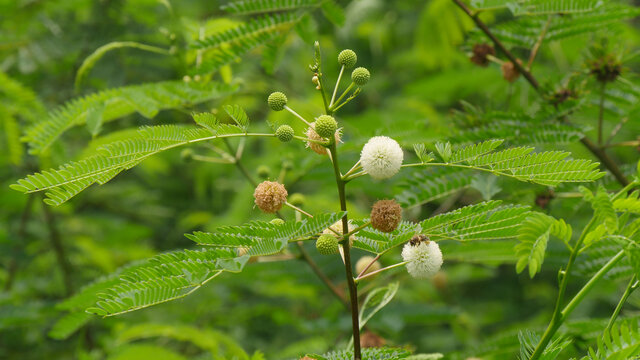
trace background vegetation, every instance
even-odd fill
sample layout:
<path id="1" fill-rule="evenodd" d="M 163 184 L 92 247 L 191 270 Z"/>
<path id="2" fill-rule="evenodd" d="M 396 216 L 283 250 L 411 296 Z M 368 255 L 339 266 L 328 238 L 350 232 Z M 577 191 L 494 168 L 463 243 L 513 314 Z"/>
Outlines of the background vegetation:
<path id="1" fill-rule="evenodd" d="M 265 18 L 261 10 L 217 1 L 119 0 L 0 0 L 0 287 L 0 359 L 56 359 L 244 359 L 260 350 L 267 359 L 287 359 L 334 349 L 349 342 L 351 324 L 343 306 L 303 261 L 254 262 L 237 275 L 223 275 L 185 299 L 105 320 L 83 312 L 94 299 L 83 297 L 82 287 L 130 263 L 164 251 L 193 246 L 182 234 L 269 218 L 253 207 L 253 187 L 235 165 L 203 162 L 217 153 L 206 147 L 194 148 L 195 157 L 177 150 L 155 156 L 106 185 L 93 187 L 60 206 L 45 205 L 41 194 L 24 195 L 8 187 L 27 174 L 82 158 L 103 144 L 130 137 L 140 125 L 191 124 L 191 112 L 211 111 L 227 121 L 224 105 L 241 105 L 256 128 L 267 131 L 287 115 L 269 111 L 265 99 L 275 89 L 290 94 L 289 104 L 302 114 L 321 114 L 323 102 L 310 79 L 314 40 L 321 41 L 325 74 L 339 72 L 335 56 L 346 47 L 358 52 L 358 64 L 369 68 L 372 77 L 364 92 L 340 111 L 339 119 L 345 134 L 341 151 L 345 162 L 356 162 L 362 145 L 373 135 L 389 135 L 409 150 L 412 144 L 449 141 L 455 146 L 499 137 L 509 146 L 534 146 L 539 150 L 569 150 L 574 158 L 598 159 L 579 139 L 598 137 L 598 116 L 602 116 L 607 153 L 629 180 L 635 175 L 639 144 L 637 54 L 640 37 L 633 1 L 576 1 L 587 10 L 565 13 L 503 7 L 507 1 L 470 1 L 475 8 L 488 8 L 480 16 L 525 64 L 544 29 L 546 33 L 532 68 L 544 97 L 522 76 L 513 82 L 505 81 L 499 63 L 482 68 L 469 60 L 473 45 L 490 41 L 452 0 L 284 1 Z M 366 325 L 378 341 L 424 353 L 441 352 L 449 359 L 510 358 L 520 351 L 519 330 L 544 331 L 556 301 L 558 269 L 567 262 L 568 252 L 561 242 L 550 241 L 540 274 L 534 278 L 515 272 L 517 239 L 466 245 L 442 244 L 445 261 L 442 271 L 431 281 L 413 281 L 403 270 L 361 286 L 362 299 L 371 288 L 404 279 L 396 297 Z M 414 221 L 491 198 L 526 206 L 564 220 L 579 230 L 589 221 L 592 210 L 574 184 L 551 188 L 468 171 L 419 171 L 406 171 L 384 185 L 364 178 L 351 188 L 348 206 L 353 217 L 366 217 L 374 200 L 394 197 L 405 206 L 405 219 Z M 252 178 L 284 179 L 290 194 L 299 192 L 304 209 L 315 214 L 338 208 L 332 169 L 311 153 L 269 139 L 229 144 L 233 148 L 244 146 L 242 163 Z M 585 355 L 599 337 L 628 282 L 632 267 L 626 262 L 601 282 L 561 329 L 574 337 L 561 358 Z M 615 251 L 608 242 L 582 255 L 568 291 L 573 292 Z M 622 76 L 603 87 L 589 71 L 605 52 L 623 63 Z M 243 23 L 269 29 L 230 46 L 219 46 L 214 36 Z M 310 246 L 309 252 L 339 289 L 346 289 L 342 263 L 317 255 Z M 634 292 L 621 313 L 635 323 L 640 299 Z M 588 188 L 621 189 L 615 177 L 609 174 Z M 573 126 L 548 120 L 569 116 Z M 355 251 L 356 261 L 365 252 Z"/>

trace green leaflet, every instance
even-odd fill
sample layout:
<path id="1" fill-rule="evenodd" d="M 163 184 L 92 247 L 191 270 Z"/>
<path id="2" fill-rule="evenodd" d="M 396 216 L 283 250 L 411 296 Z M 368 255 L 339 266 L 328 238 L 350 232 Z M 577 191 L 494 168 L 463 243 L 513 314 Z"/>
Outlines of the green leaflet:
<path id="1" fill-rule="evenodd" d="M 90 113 L 101 106 L 105 106 L 102 112 L 102 122 L 112 121 L 135 112 L 149 118 L 155 117 L 160 110 L 183 107 L 190 104 L 195 104 L 225 96 L 236 91 L 237 87 L 219 83 L 206 83 L 175 81 L 164 82 L 136 85 L 110 89 L 102 91 L 72 100 L 50 112 L 43 120 L 35 123 L 26 129 L 24 138 L 29 144 L 31 153 L 38 154 L 45 150 L 66 131 L 75 126 L 85 124 Z"/>

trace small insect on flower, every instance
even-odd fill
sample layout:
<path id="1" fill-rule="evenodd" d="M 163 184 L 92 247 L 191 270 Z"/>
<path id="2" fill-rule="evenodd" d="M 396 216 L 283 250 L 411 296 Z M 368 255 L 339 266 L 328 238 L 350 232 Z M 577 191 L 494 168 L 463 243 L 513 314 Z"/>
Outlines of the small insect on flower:
<path id="1" fill-rule="evenodd" d="M 413 277 L 419 279 L 424 279 L 433 277 L 440 269 L 443 263 L 443 258 L 442 253 L 437 243 L 430 241 L 425 235 L 416 235 L 404 246 L 401 254 L 404 261 L 407 262 L 406 267 L 409 274 Z"/>
<path id="2" fill-rule="evenodd" d="M 402 218 L 402 207 L 394 200 L 380 200 L 373 205 L 370 216 L 372 227 L 380 231 L 388 233 L 394 231 L 400 223 Z"/>
<path id="3" fill-rule="evenodd" d="M 269 95 L 268 100 L 268 104 L 270 108 L 274 111 L 280 111 L 284 109 L 284 107 L 287 103 L 287 98 L 285 94 L 281 92 L 274 92 Z"/>
<path id="4" fill-rule="evenodd" d="M 319 253 L 323 255 L 329 255 L 338 253 L 339 245 L 338 241 L 336 237 L 328 234 L 321 234 L 316 241 L 316 247 Z"/>
<path id="5" fill-rule="evenodd" d="M 320 115 L 315 122 L 315 130 L 317 134 L 324 138 L 328 138 L 336 132 L 338 126 L 335 118 L 329 115 Z"/>
<path id="6" fill-rule="evenodd" d="M 254 192 L 255 203 L 264 213 L 274 213 L 280 210 L 287 200 L 288 193 L 284 186 L 278 182 L 264 181 L 257 186 Z"/>
<path id="7" fill-rule="evenodd" d="M 275 135 L 282 142 L 287 142 L 291 141 L 294 137 L 294 130 L 291 126 L 287 125 L 282 125 L 277 128 Z"/>
<path id="8" fill-rule="evenodd" d="M 372 138 L 366 143 L 361 152 L 360 161 L 363 169 L 374 179 L 387 179 L 397 174 L 401 167 L 403 159 L 403 152 L 399 144 L 394 140 L 385 136 L 377 136 Z"/>
<path id="9" fill-rule="evenodd" d="M 368 82 L 370 78 L 370 74 L 369 70 L 363 67 L 359 67 L 355 69 L 354 69 L 352 73 L 352 80 L 355 84 L 359 86 L 363 86 Z"/>
<path id="10" fill-rule="evenodd" d="M 355 65 L 357 61 L 357 57 L 356 53 L 352 50 L 348 49 L 345 49 L 340 52 L 338 56 L 338 60 L 339 64 L 344 66 L 347 70 L 351 68 Z"/>

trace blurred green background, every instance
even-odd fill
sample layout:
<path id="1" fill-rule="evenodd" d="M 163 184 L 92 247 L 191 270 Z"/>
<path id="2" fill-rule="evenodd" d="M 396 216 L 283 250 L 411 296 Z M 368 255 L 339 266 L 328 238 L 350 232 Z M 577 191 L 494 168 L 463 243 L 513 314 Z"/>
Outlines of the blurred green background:
<path id="1" fill-rule="evenodd" d="M 142 125 L 191 122 L 191 111 L 219 111 L 224 104 L 239 104 L 247 110 L 254 129 L 268 131 L 270 122 L 291 122 L 287 114 L 270 112 L 265 101 L 271 91 L 282 91 L 289 95 L 289 105 L 307 117 L 322 113 L 322 101 L 311 80 L 308 64 L 313 61 L 313 41 L 321 41 L 325 76 L 333 82 L 339 70 L 335 57 L 346 47 L 358 52 L 358 66 L 366 66 L 373 76 L 361 95 L 342 109 L 337 119 L 345 131 L 341 148 L 343 167 L 358 160 L 360 148 L 371 135 L 388 135 L 404 146 L 455 138 L 458 130 L 482 121 L 482 111 L 500 111 L 530 116 L 544 112 L 535 93 L 521 77 L 512 84 L 504 80 L 498 64 L 482 68 L 469 61 L 470 48 L 481 38 L 470 20 L 449 0 L 372 0 L 336 1 L 337 10 L 309 8 L 297 24 L 283 32 L 277 44 L 260 47 L 202 80 L 218 80 L 241 85 L 233 95 L 181 109 L 165 110 L 150 120 L 136 113 L 102 125 L 102 131 L 93 135 L 84 125 L 68 130 L 46 153 L 31 157 L 25 144 L 16 141 L 24 129 L 72 98 L 115 87 L 169 80 L 197 81 L 190 71 L 197 54 L 187 46 L 203 32 L 210 35 L 246 20 L 220 9 L 225 1 L 113 0 L 0 0 L 0 327 L 0 359 L 230 359 L 261 351 L 269 359 L 294 359 L 307 352 L 321 353 L 348 343 L 351 323 L 342 304 L 328 291 L 303 261 L 252 263 L 239 275 L 226 274 L 183 300 L 108 319 L 93 318 L 71 333 L 59 321 L 68 311 L 59 303 L 85 285 L 131 262 L 168 250 L 193 246 L 182 234 L 224 225 L 238 225 L 252 219 L 272 219 L 253 207 L 252 187 L 234 166 L 184 160 L 178 149 L 152 158 L 106 185 L 92 187 L 61 207 L 45 207 L 39 194 L 27 196 L 8 188 L 26 174 L 79 158 L 101 144 L 124 137 L 128 130 Z M 519 350 L 517 331 L 523 328 L 544 329 L 556 297 L 556 270 L 566 261 L 563 248 L 552 243 L 541 275 L 532 280 L 514 271 L 514 255 L 500 247 L 459 248 L 443 245 L 445 263 L 441 273 L 431 281 L 410 279 L 404 270 L 372 280 L 361 288 L 362 297 L 374 286 L 401 280 L 398 296 L 366 326 L 390 345 L 405 346 L 420 352 L 440 352 L 453 359 L 472 357 L 507 359 Z M 594 30 L 543 44 L 532 70 L 547 90 L 570 84 L 582 105 L 570 111 L 573 122 L 587 127 L 587 133 L 593 136 L 600 86 L 585 71 L 590 46 L 608 39 L 610 48 L 624 57 L 624 81 L 608 86 L 605 129 L 608 135 L 623 118 L 628 120 L 613 142 L 636 141 L 640 123 L 636 120 L 638 96 L 637 55 L 640 33 L 632 1 L 610 1 L 629 8 L 629 16 L 606 23 Z M 242 161 L 257 180 L 260 165 L 271 180 L 283 176 L 290 193 L 304 194 L 304 209 L 314 214 L 339 209 L 331 167 L 326 161 L 296 144 L 281 144 L 275 140 L 248 140 Z M 454 195 L 405 210 L 406 220 L 419 220 L 441 211 L 491 198 L 529 205 L 581 227 L 591 212 L 588 206 L 571 197 L 575 187 L 560 188 L 548 204 L 535 201 L 550 191 L 546 188 L 475 174 L 473 184 Z M 579 334 L 570 352 L 583 355 L 614 307 L 625 284 L 613 278 L 599 286 L 574 316 L 564 331 Z M 350 185 L 348 200 L 352 215 L 365 218 L 374 200 L 395 197 L 415 174 L 406 172 L 382 185 L 367 178 Z M 166 49 L 166 55 L 127 47 L 106 52 L 76 87 L 76 73 L 85 59 L 99 47 L 113 41 L 135 41 Z M 309 251 L 334 282 L 345 289 L 344 270 L 338 260 L 317 255 L 310 246 Z M 575 158 L 592 158 L 579 143 L 534 145 L 544 150 L 570 150 Z M 637 148 L 615 148 L 609 152 L 620 165 L 638 161 Z M 508 23 L 514 19 L 508 10 L 483 13 L 482 18 L 491 25 Z M 640 305 L 640 297 L 633 295 L 624 314 L 634 315 Z M 397 251 L 382 261 L 390 265 L 400 257 Z M 529 51 L 516 46 L 514 52 L 526 60 Z M 206 147 L 194 151 L 207 156 Z"/>

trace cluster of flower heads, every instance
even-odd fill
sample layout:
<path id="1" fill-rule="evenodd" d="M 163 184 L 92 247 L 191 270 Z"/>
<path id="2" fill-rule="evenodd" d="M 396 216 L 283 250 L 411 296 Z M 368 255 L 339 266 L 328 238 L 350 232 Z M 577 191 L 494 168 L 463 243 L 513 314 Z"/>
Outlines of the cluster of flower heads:
<path id="1" fill-rule="evenodd" d="M 268 106 L 274 111 L 286 110 L 308 126 L 303 138 L 296 135 L 292 126 L 285 124 L 279 126 L 274 133 L 281 142 L 288 142 L 296 138 L 306 141 L 308 148 L 320 155 L 327 155 L 329 147 L 341 142 L 341 129 L 333 116 L 326 114 L 317 116 L 313 122 L 309 122 L 287 106 L 288 100 L 283 92 L 273 92 L 267 99 Z M 401 146 L 392 138 L 385 136 L 374 136 L 363 146 L 358 164 L 365 173 L 378 180 L 388 179 L 398 173 L 402 166 L 404 155 Z M 426 278 L 434 276 L 442 265 L 442 255 L 438 245 L 422 235 L 416 235 L 402 249 L 402 256 L 410 275 L 416 278 Z M 398 228 L 402 220 L 402 207 L 394 200 L 380 200 L 373 205 L 370 216 L 370 227 L 384 233 L 391 233 Z M 323 231 L 316 239 L 316 250 L 323 255 L 332 255 L 340 252 L 341 243 L 347 240 L 343 234 L 349 234 L 348 244 L 350 248 L 356 239 L 356 228 L 350 221 L 347 229 L 343 229 L 343 222 L 340 220 Z M 264 181 L 257 186 L 254 193 L 255 203 L 265 213 L 274 213 L 280 210 L 287 202 L 288 193 L 283 184 L 271 181 Z M 360 87 L 365 85 L 370 79 L 370 73 L 366 68 L 358 67 L 351 72 L 351 84 L 334 104 L 338 83 L 328 108 L 330 113 L 335 111 L 360 92 Z M 380 270 L 381 266 L 376 257 L 364 256 L 356 264 L 357 273 L 362 275 Z M 338 63 L 342 66 L 341 71 L 353 68 L 357 61 L 357 54 L 347 48 L 338 54 Z M 488 63 L 487 56 L 491 56 L 495 53 L 486 47 L 478 47 L 475 62 L 481 65 Z M 322 89 L 317 67 L 312 67 L 314 74 L 312 81 L 318 89 Z M 344 103 L 338 104 L 353 87 L 358 87 Z"/>

